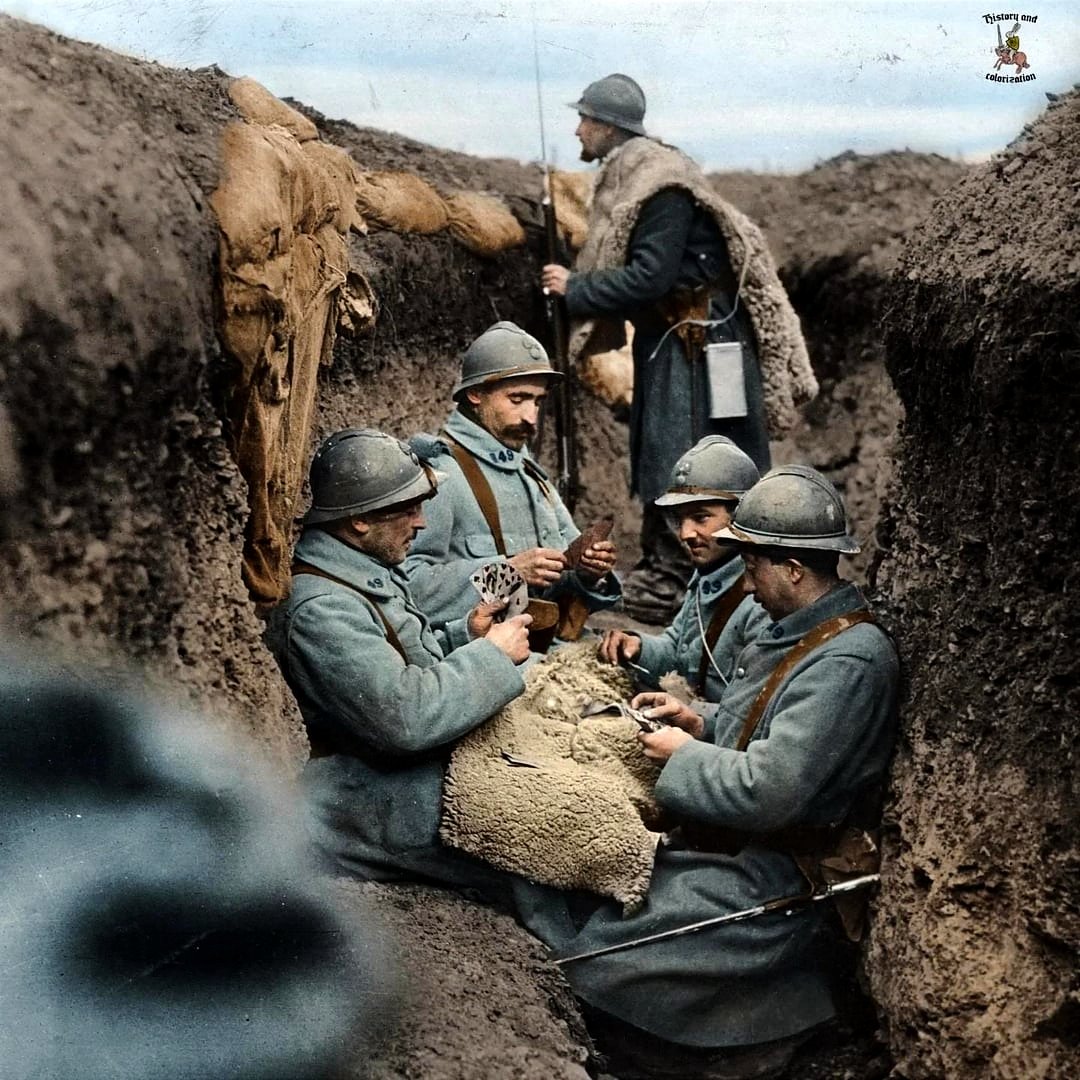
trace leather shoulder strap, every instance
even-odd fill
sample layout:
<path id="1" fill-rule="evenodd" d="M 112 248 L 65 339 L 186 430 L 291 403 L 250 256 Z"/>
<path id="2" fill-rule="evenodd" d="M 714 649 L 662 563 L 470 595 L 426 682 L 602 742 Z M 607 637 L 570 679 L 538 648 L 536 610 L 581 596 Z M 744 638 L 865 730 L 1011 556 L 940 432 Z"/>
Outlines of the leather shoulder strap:
<path id="1" fill-rule="evenodd" d="M 745 595 L 743 588 L 745 574 L 741 574 L 718 600 L 706 630 L 698 672 L 697 685 L 700 691 L 705 685 L 710 656 L 721 634 Z"/>
<path id="2" fill-rule="evenodd" d="M 849 628 L 862 623 L 876 623 L 876 619 L 869 610 L 864 609 L 827 620 L 811 630 L 798 641 L 779 662 L 753 703 L 745 719 L 734 749 L 745 750 L 776 691 L 784 680 L 805 656 Z"/>
<path id="3" fill-rule="evenodd" d="M 344 586 L 360 594 L 372 605 L 383 625 L 388 642 L 398 653 L 406 665 L 409 665 L 409 659 L 399 637 L 388 620 L 379 602 L 369 593 L 348 582 L 317 567 L 297 560 L 292 566 L 292 576 L 306 574 L 322 578 Z"/>
<path id="4" fill-rule="evenodd" d="M 507 553 L 496 501 L 490 485 L 473 455 L 449 436 L 451 454 L 460 467 L 492 535 L 497 552 L 505 557 Z"/>

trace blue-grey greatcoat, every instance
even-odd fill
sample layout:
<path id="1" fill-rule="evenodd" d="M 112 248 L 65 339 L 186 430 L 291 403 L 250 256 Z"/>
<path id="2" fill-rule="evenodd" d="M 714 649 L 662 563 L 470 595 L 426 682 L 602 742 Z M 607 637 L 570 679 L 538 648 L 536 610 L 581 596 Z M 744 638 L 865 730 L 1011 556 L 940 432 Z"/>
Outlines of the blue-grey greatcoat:
<path id="1" fill-rule="evenodd" d="M 689 362 L 681 340 L 674 332 L 664 337 L 667 325 L 657 313 L 656 303 L 678 288 L 692 288 L 717 282 L 731 273 L 726 244 L 708 211 L 697 205 L 690 192 L 674 186 L 658 192 L 643 204 L 630 240 L 625 267 L 572 273 L 567 283 L 566 304 L 570 317 L 617 316 L 632 322 L 636 331 L 633 339 L 634 385 L 630 421 L 631 490 L 648 505 L 663 493 L 677 459 L 708 433 L 729 436 L 765 473 L 771 464 L 764 408 L 764 397 L 753 326 L 743 307 L 733 311 L 734 294 L 726 287 L 714 284 L 709 319 L 729 320 L 706 331 L 708 342 L 741 342 L 748 413 L 745 418 L 715 420 L 708 417 L 708 396 L 703 361 Z"/>
<path id="2" fill-rule="evenodd" d="M 299 705 L 313 745 L 341 749 L 307 763 L 303 774 L 310 826 L 316 846 L 339 867 L 376 881 L 417 875 L 458 885 L 488 885 L 488 868 L 438 843 L 444 766 L 454 742 L 520 694 L 525 684 L 518 668 L 498 647 L 483 639 L 469 641 L 463 619 L 436 634 L 412 599 L 404 574 L 318 529 L 308 528 L 297 545 L 294 556 L 374 596 L 408 656 L 407 665 L 391 643 L 375 607 L 353 588 L 309 574 L 295 575 L 291 596 L 272 612 L 266 638 Z"/>
<path id="3" fill-rule="evenodd" d="M 742 558 L 737 555 L 717 566 L 693 573 L 681 606 L 673 621 L 662 633 L 655 635 L 639 635 L 642 647 L 634 662 L 648 670 L 656 680 L 673 670 L 686 679 L 698 696 L 714 702 L 718 700 L 723 686 L 715 668 L 730 678 L 736 657 L 744 645 L 760 626 L 771 620 L 752 596 L 745 596 L 730 617 L 713 650 L 713 663 L 707 664 L 705 686 L 697 685 L 703 650 L 702 626 L 707 629 L 720 599 L 745 570 Z"/>
<path id="4" fill-rule="evenodd" d="M 446 476 L 434 497 L 424 504 L 427 525 L 414 542 L 404 567 L 415 600 L 437 628 L 466 615 L 479 599 L 470 577 L 483 565 L 504 559 L 497 553 L 494 538 L 466 479 L 445 440 L 423 435 L 413 438 L 412 447 L 419 456 Z M 552 483 L 545 492 L 524 466 L 528 453 L 508 448 L 478 424 L 455 409 L 446 422 L 444 430 L 474 456 L 495 497 L 508 556 L 539 546 L 563 551 L 580 533 Z M 622 593 L 616 576 L 609 574 L 594 584 L 584 582 L 574 571 L 565 571 L 560 580 L 538 595 L 551 601 L 568 592 L 582 596 L 591 611 L 611 607 Z"/>
<path id="5" fill-rule="evenodd" d="M 777 623 L 766 623 L 738 655 L 733 682 L 724 692 L 702 738 L 680 746 L 663 767 L 655 794 L 663 807 L 681 817 L 709 825 L 756 832 L 841 823 L 864 790 L 882 781 L 892 746 L 898 663 L 892 643 L 876 625 L 857 624 L 801 659 L 778 688 L 745 752 L 733 748 L 750 706 L 782 657 L 805 633 L 828 618 L 866 607 L 857 587 L 846 583 Z M 594 1006 L 669 1041 L 700 1047 L 747 1045 L 789 1036 L 828 1019 L 833 1013 L 827 980 L 816 955 L 827 935 L 826 913 L 819 903 L 789 915 L 774 914 L 567 965 L 563 969 L 575 992 Z M 517 887 L 518 910 L 526 924 L 559 954 L 568 955 L 749 908 L 769 900 L 803 892 L 806 884 L 791 855 L 752 843 L 733 856 L 661 846 L 645 907 L 630 919 L 621 919 L 619 906 L 606 902 L 583 912 L 579 897 L 532 886 Z"/>

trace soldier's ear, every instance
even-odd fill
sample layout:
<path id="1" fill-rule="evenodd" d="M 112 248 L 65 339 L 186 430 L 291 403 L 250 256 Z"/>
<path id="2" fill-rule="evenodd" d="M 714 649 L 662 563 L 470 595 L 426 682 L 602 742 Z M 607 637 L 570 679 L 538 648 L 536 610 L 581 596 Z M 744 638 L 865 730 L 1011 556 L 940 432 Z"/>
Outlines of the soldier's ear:
<path id="1" fill-rule="evenodd" d="M 371 528 L 371 523 L 363 517 L 358 516 L 349 519 L 345 525 L 346 531 L 357 537 L 365 537 Z"/>

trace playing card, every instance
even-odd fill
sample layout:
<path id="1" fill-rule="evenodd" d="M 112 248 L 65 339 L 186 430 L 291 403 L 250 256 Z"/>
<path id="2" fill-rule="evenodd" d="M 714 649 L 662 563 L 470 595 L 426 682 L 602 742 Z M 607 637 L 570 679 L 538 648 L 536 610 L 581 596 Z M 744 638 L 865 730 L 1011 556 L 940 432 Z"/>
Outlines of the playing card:
<path id="1" fill-rule="evenodd" d="M 503 600 L 508 601 L 506 608 L 495 617 L 499 621 L 526 611 L 529 601 L 527 583 L 519 571 L 507 562 L 485 564 L 471 576 L 471 580 L 483 603 L 492 603 Z"/>
<path id="2" fill-rule="evenodd" d="M 599 541 L 608 539 L 615 523 L 613 515 L 608 515 L 590 524 L 568 547 L 564 553 L 569 569 L 576 569 L 579 565 L 583 554 L 591 546 Z"/>

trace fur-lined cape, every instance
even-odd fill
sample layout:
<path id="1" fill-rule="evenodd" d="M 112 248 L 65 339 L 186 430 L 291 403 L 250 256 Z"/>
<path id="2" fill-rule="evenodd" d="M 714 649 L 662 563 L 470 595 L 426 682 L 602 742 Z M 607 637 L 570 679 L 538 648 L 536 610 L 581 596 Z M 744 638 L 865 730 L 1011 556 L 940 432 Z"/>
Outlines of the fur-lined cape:
<path id="1" fill-rule="evenodd" d="M 651 138 L 640 137 L 629 140 L 605 158 L 594 184 L 587 237 L 575 263 L 575 271 L 618 268 L 625 264 L 631 237 L 643 203 L 663 190 L 681 187 L 712 214 L 726 242 L 735 278 L 742 282 L 738 300 L 749 314 L 756 336 L 763 382 L 765 411 L 770 432 L 775 438 L 790 429 L 797 420 L 797 408 L 816 397 L 818 388 L 796 314 L 779 279 L 776 266 L 760 228 L 716 192 L 700 168 L 681 151 Z M 574 325 L 569 353 L 573 360 L 622 345 L 623 338 L 622 318 L 614 322 L 592 318 Z"/>

